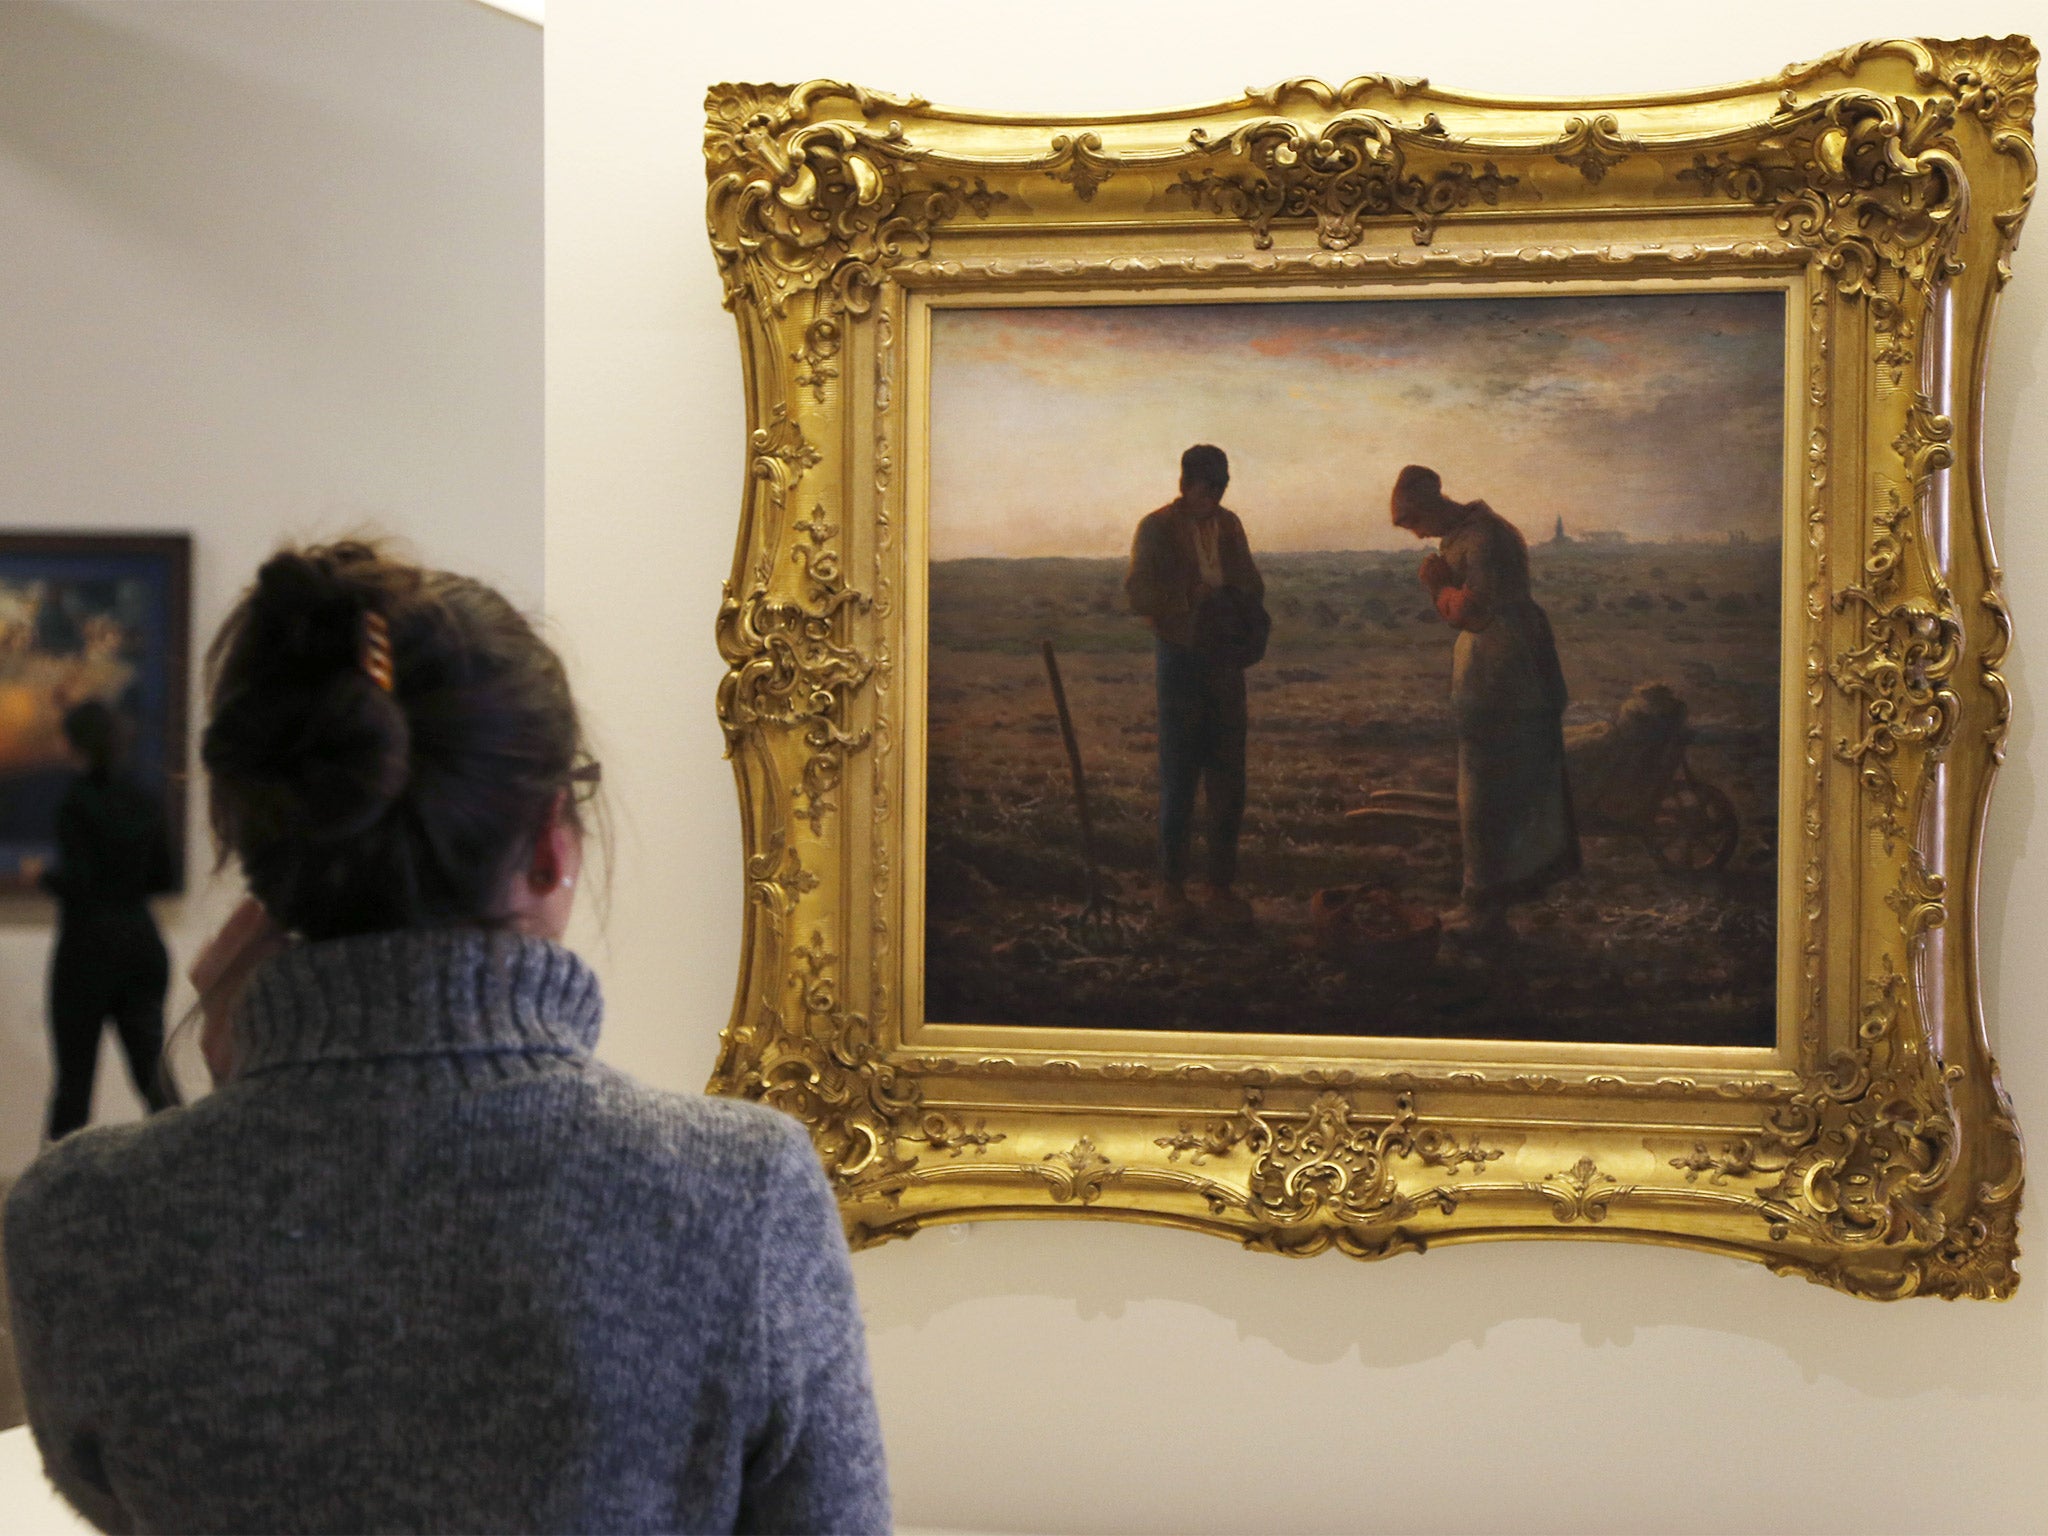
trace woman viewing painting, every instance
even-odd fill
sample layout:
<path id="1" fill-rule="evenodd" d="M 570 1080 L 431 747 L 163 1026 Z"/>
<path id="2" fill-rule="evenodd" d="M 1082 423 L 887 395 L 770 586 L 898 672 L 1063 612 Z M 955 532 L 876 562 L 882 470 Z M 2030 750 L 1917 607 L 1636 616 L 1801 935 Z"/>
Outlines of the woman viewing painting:
<path id="1" fill-rule="evenodd" d="M 1459 502 L 1444 495 L 1437 471 L 1412 464 L 1400 470 L 1391 495 L 1391 522 L 1419 538 L 1440 540 L 1418 571 L 1439 615 L 1458 632 L 1453 656 L 1451 698 L 1458 745 L 1456 786 L 1463 869 L 1460 908 L 1447 926 L 1475 942 L 1507 936 L 1506 909 L 1580 869 L 1580 850 L 1565 767 L 1562 720 L 1567 694 L 1548 617 L 1531 595 L 1528 549 L 1520 530 L 1481 501 Z"/>
<path id="2" fill-rule="evenodd" d="M 821 1163 L 799 1123 L 764 1106 L 653 1090 L 594 1059 L 603 1002 L 596 974 L 563 944 L 582 866 L 587 801 L 600 780 L 560 659 L 510 602 L 483 583 L 350 542 L 281 551 L 263 565 L 214 642 L 203 756 L 213 828 L 252 893 L 192 967 L 213 1094 L 142 1124 L 84 1130 L 55 1145 L 24 1174 L 5 1204 L 6 1275 L 27 1416 L 51 1481 L 78 1510 L 106 1531 L 886 1531 L 890 1520 L 884 1466 L 845 1238 Z M 61 873 L 117 895 L 149 887 L 140 856 L 106 835 L 66 846 Z"/>

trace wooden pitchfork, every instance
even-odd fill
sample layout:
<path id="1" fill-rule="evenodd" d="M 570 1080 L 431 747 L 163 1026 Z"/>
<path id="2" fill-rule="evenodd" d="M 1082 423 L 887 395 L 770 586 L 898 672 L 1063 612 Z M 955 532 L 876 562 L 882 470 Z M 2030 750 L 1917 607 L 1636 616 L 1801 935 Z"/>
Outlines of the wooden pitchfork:
<path id="1" fill-rule="evenodd" d="M 1042 653 L 1070 769 L 1079 820 L 1086 885 L 1086 904 L 1070 921 L 1070 927 L 1081 930 L 1100 930 L 1114 935 L 1121 927 L 1114 900 L 1103 892 L 1097 860 L 1083 764 L 1053 643 L 1048 639 L 1042 643 Z"/>

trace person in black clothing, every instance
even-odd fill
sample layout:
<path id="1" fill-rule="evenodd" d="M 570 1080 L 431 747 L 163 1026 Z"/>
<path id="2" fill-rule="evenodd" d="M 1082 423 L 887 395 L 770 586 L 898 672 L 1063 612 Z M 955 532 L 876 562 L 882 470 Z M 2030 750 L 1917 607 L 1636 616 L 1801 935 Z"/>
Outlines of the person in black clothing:
<path id="1" fill-rule="evenodd" d="M 136 1088 L 153 1112 L 178 1103 L 174 1087 L 160 1070 L 163 1041 L 163 1008 L 169 973 L 168 956 L 146 900 L 175 886 L 170 846 L 161 807 L 117 768 L 118 721 L 107 705 L 93 700 L 70 709 L 62 722 L 66 738 L 83 768 L 62 799 L 56 817 L 58 861 L 40 882 L 60 901 L 60 917 L 50 982 L 50 1016 L 56 1074 L 46 1132 L 53 1142 L 88 1122 L 101 1033 L 110 1018 L 116 1027 Z"/>

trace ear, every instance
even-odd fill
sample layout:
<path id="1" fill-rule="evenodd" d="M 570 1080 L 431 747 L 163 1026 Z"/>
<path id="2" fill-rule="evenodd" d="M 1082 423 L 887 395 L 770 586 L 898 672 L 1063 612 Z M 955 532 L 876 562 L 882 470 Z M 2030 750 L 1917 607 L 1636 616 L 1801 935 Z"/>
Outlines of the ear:
<path id="1" fill-rule="evenodd" d="M 535 839 L 525 876 L 528 888 L 536 896 L 545 896 L 565 886 L 572 886 L 581 864 L 581 841 L 567 815 L 568 791 L 559 791 L 549 802 L 543 822 Z"/>

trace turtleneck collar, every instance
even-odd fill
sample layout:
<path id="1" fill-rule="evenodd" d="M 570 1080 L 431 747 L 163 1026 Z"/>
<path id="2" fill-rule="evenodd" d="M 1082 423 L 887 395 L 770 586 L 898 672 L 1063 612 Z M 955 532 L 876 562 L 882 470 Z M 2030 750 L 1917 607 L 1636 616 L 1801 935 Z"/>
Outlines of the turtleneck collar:
<path id="1" fill-rule="evenodd" d="M 262 964 L 252 979 L 235 1017 L 239 1077 L 289 1065 L 391 1058 L 510 1056 L 587 1056 L 596 1041 L 603 1003 L 596 977 L 575 954 L 549 941 L 501 931 L 453 928 L 396 931 L 295 945 Z"/>

